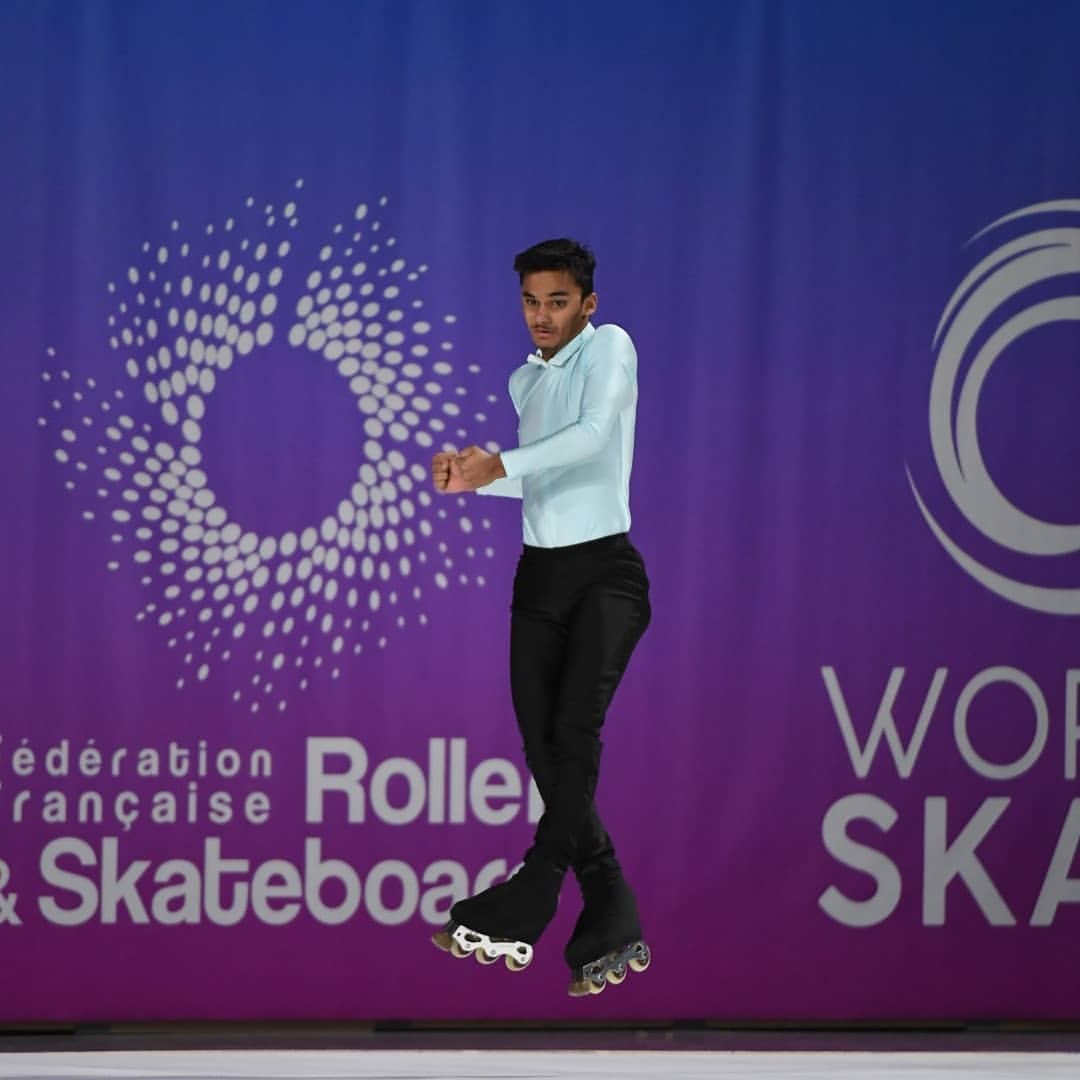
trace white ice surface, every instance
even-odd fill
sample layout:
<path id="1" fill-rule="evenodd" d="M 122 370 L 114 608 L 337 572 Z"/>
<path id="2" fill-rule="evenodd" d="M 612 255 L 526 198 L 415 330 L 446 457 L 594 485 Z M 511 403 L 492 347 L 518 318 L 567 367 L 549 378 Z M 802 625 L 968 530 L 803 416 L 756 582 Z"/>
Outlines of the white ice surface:
<path id="1" fill-rule="evenodd" d="M 1080 1080 L 1080 1053 L 928 1053 L 720 1051 L 594 1051 L 298 1050 L 294 1051 L 181 1051 L 41 1053 L 0 1054 L 0 1077 L 4 1080 L 212 1080 L 459 1080 L 558 1080 L 604 1078 L 631 1080 L 638 1078 L 734 1080 Z"/>

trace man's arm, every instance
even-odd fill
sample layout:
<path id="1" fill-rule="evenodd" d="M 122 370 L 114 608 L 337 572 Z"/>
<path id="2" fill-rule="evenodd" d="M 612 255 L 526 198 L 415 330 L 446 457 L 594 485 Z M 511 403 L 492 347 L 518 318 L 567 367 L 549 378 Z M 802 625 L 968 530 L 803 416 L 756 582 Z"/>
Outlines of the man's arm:
<path id="1" fill-rule="evenodd" d="M 502 470 L 508 478 L 515 479 L 544 469 L 560 467 L 584 460 L 598 453 L 607 441 L 620 412 L 633 402 L 636 392 L 636 353 L 630 337 L 618 327 L 606 326 L 598 329 L 591 345 L 591 368 L 586 378 L 578 419 L 555 433 L 531 444 L 502 452 L 499 456 Z"/>
<path id="2" fill-rule="evenodd" d="M 513 478 L 501 476 L 476 489 L 478 494 L 522 499 L 523 495 L 522 485 L 520 477 Z"/>
<path id="3" fill-rule="evenodd" d="M 462 451 L 461 455 L 443 455 L 449 460 L 439 463 L 440 475 L 444 469 L 449 483 L 452 470 L 456 481 L 462 484 L 461 490 L 476 491 L 481 494 L 522 499 L 523 495 L 521 478 L 506 478 L 499 453 L 493 455 L 474 445 Z M 509 379 L 509 394 L 516 413 L 520 416 L 520 404 L 515 382 L 523 369 L 518 369 Z M 468 480 L 463 471 L 467 470 Z"/>
<path id="4" fill-rule="evenodd" d="M 599 452 L 605 444 L 621 411 L 634 402 L 636 391 L 636 352 L 629 336 L 619 326 L 607 325 L 597 330 L 590 347 L 590 370 L 586 376 L 578 419 L 557 432 L 533 443 L 493 455 L 477 446 L 470 446 L 455 458 L 455 467 L 467 489 L 521 497 L 521 477 L 544 469 L 560 467 L 585 460 Z"/>
<path id="5" fill-rule="evenodd" d="M 510 478 L 506 476 L 500 453 L 492 454 L 477 446 L 470 446 L 464 450 L 453 460 L 452 469 L 461 480 L 467 490 L 474 490 L 484 494 L 521 498 L 523 494 L 520 478 Z"/>

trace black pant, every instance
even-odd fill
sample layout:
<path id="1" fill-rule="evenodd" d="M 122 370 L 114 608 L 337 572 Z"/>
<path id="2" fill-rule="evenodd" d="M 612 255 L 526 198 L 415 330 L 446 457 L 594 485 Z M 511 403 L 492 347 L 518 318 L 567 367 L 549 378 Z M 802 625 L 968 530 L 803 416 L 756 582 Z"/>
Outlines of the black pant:
<path id="1" fill-rule="evenodd" d="M 596 859 L 614 854 L 611 841 L 593 806 L 601 752 L 600 727 L 631 654 L 650 620 L 649 583 L 642 558 L 624 533 L 580 544 L 551 549 L 525 546 L 518 565 L 513 588 L 511 639 L 511 690 L 527 762 L 546 805 L 537 829 L 533 852 L 561 869 L 580 868 Z"/>

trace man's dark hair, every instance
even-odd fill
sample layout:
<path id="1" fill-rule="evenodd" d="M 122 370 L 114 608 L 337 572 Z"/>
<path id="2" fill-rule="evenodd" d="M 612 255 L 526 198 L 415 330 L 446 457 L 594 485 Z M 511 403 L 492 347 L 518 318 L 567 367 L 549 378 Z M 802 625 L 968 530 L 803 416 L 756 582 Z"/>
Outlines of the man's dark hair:
<path id="1" fill-rule="evenodd" d="M 567 270 L 582 291 L 583 298 L 594 291 L 593 276 L 596 265 L 595 256 L 587 246 L 565 237 L 541 242 L 515 255 L 513 267 L 522 282 L 527 274 L 539 271 L 554 270 Z"/>

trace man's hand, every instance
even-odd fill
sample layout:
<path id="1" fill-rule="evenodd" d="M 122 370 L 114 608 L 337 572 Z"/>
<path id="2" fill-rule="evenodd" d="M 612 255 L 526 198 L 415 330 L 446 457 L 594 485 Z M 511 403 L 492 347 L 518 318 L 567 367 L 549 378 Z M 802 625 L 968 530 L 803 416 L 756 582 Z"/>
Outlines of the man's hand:
<path id="1" fill-rule="evenodd" d="M 454 460 L 452 468 L 456 466 L 466 490 L 475 490 L 507 475 L 498 454 L 492 454 L 475 445 L 464 449 Z"/>
<path id="2" fill-rule="evenodd" d="M 457 455 L 453 452 L 440 452 L 433 455 L 431 471 L 433 483 L 437 491 L 444 494 L 452 494 L 472 490 L 464 481 L 460 468 L 457 463 Z"/>

